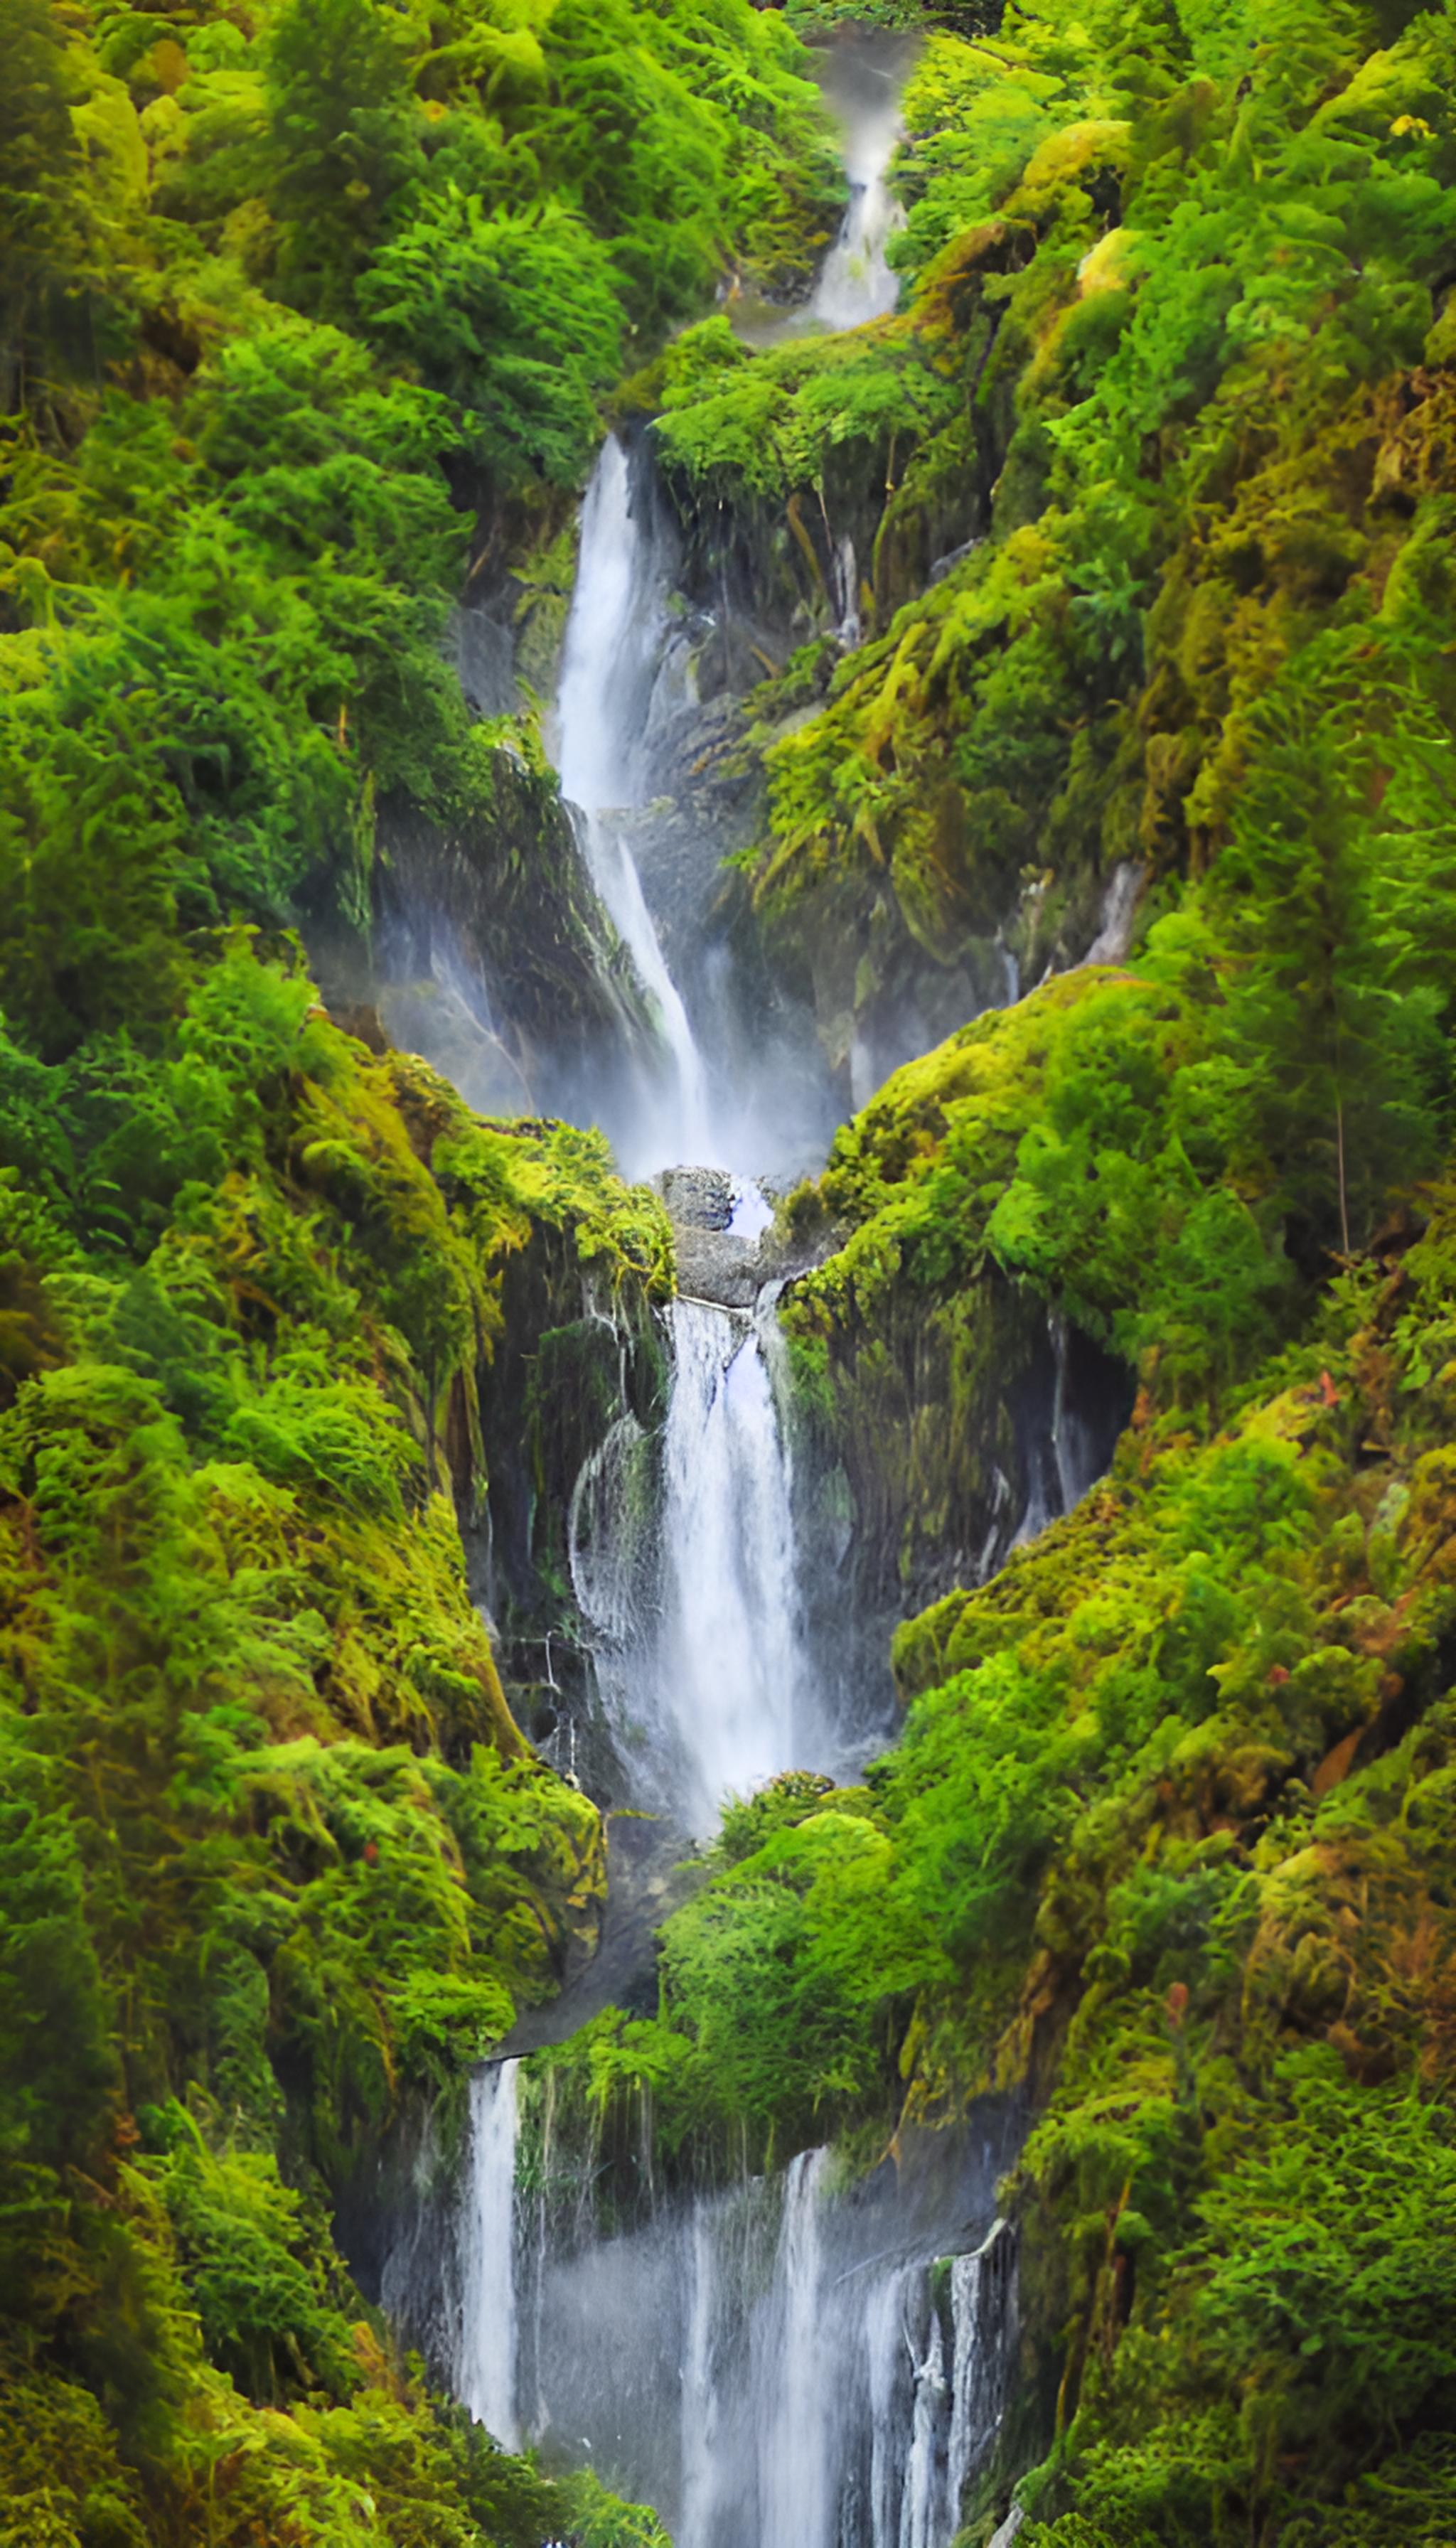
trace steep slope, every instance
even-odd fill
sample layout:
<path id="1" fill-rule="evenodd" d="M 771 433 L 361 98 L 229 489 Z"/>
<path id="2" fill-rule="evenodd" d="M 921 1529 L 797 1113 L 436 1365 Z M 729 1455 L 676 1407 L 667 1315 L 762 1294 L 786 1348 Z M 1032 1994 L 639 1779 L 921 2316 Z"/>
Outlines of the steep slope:
<path id="1" fill-rule="evenodd" d="M 596 1813 L 532 1757 L 506 1710 L 486 1631 L 467 1594 L 456 1516 L 485 1487 L 481 1425 L 506 1262 L 550 1232 L 571 1294 L 585 1275 L 630 1301 L 671 1285 L 670 1235 L 649 1198 L 628 1198 L 590 1140 L 480 1125 L 420 1064 L 373 1058 L 323 1019 L 305 973 L 237 937 L 204 969 L 174 1031 L 148 1053 L 126 1042 L 47 1066 L 5 1045 L 5 1410 L 0 1416 L 6 1855 L 4 2289 L 12 2325 L 2 2458 L 10 2537 L 137 2538 L 209 2536 L 352 2539 L 363 2486 L 398 2538 L 538 2537 L 550 2503 L 528 2472 L 422 2408 L 330 2245 L 328 2220 L 380 2205 L 379 2160 L 427 2110 L 446 2128 L 464 2069 L 592 1950 L 604 1873 Z"/>
<path id="2" fill-rule="evenodd" d="M 1123 954 L 1133 901 L 1219 861 L 1241 823 L 1270 828 L 1249 803 L 1274 753 L 1312 764 L 1340 761 L 1351 792 L 1368 732 L 1387 732 L 1414 684 L 1441 703 L 1449 470 L 1450 37 L 1444 12 L 1160 7 L 1134 10 L 1010 10 L 995 38 L 930 34 L 905 95 L 908 136 L 895 166 L 909 221 L 890 250 L 907 280 L 903 310 L 873 327 L 750 355 L 718 317 L 678 338 L 646 388 L 666 409 L 655 430 L 669 477 L 696 532 L 703 588 L 752 589 L 768 646 L 800 650 L 753 698 L 749 748 L 765 757 L 769 806 L 748 882 L 777 961 L 812 987 L 823 1035 L 863 1100 L 886 1068 L 1007 993 L 1008 958 L 1025 984 L 1097 952 Z M 854 626 L 844 628 L 844 559 L 854 559 Z"/>
<path id="3" fill-rule="evenodd" d="M 595 1810 L 533 1755 L 509 1715 L 459 1537 L 523 1451 L 492 1398 L 507 1291 L 516 1346 L 591 1313 L 642 1337 L 673 1281 L 670 1231 L 655 1202 L 618 1184 L 599 1139 L 546 1125 L 483 1125 L 425 1068 L 388 1050 L 367 1006 L 332 1024 L 288 932 L 302 920 L 344 987 L 362 978 L 379 868 L 421 834 L 481 879 L 494 961 L 519 964 L 521 1037 L 555 1001 L 591 1033 L 592 913 L 529 720 L 477 723 L 442 643 L 471 561 L 506 520 L 570 500 L 624 335 L 696 304 L 728 242 L 767 272 L 803 260 L 831 180 L 794 42 L 751 13 L 557 13 L 499 27 L 327 0 L 253 12 L 74 10 L 4 0 L 0 117 L 0 1656 L 5 1850 L 1 2033 L 0 2534 L 19 2542 L 492 2540 L 651 2535 L 587 2482 L 566 2496 L 428 2397 L 332 2243 L 336 2226 L 366 2283 L 379 2258 L 368 2229 L 426 2124 L 449 2150 L 469 2065 L 592 1950 L 604 1868 Z M 631 166 L 600 137 L 627 119 Z"/>

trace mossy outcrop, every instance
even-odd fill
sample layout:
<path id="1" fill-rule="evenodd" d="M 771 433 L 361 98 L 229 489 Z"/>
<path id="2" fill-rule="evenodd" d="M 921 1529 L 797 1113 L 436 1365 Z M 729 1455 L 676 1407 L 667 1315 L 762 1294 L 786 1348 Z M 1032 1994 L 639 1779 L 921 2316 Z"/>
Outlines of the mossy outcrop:
<path id="1" fill-rule="evenodd" d="M 136 2433 L 159 2360 L 190 2405 L 198 2447 L 238 2466 L 228 2518 L 275 2521 L 295 2499 L 326 2517 L 359 2414 L 383 2451 L 417 2455 L 420 2485 L 473 2487 L 530 2525 L 533 2481 L 417 2402 L 328 2241 L 378 2190 L 381 2153 L 427 2104 L 448 2114 L 464 2068 L 592 1951 L 604 1881 L 596 1812 L 535 1758 L 508 1711 L 488 1635 L 469 1596 L 457 1519 L 486 1496 L 486 1425 L 506 1271 L 523 1253 L 560 1282 L 648 1288 L 671 1280 L 666 1228 L 650 1196 L 627 1197 L 594 1141 L 553 1128 L 486 1127 L 420 1062 L 364 1048 L 328 1023 L 304 972 L 237 938 L 205 970 L 171 1045 L 111 1092 L 6 1049 L 10 1289 L 0 1479 L 10 1939 L 6 2292 L 31 2326 L 23 2379 L 7 2390 L 6 2488 L 28 2504 L 69 2416 L 84 2494 L 143 2537 Z M 107 1161 L 125 1155 L 146 1125 L 146 1202 L 120 1248 L 109 1237 Z M 157 2428 L 145 2481 L 187 2518 L 193 2447 Z M 256 2414 L 302 2392 L 320 2399 L 318 2430 Z"/>
<path id="2" fill-rule="evenodd" d="M 1132 1379 L 1092 1337 L 1048 1316 L 1046 1301 L 1014 1281 L 985 1243 L 990 1205 L 1040 1102 L 1042 1078 L 1060 1024 L 1100 976 L 1058 980 L 1003 1017 L 985 1017 L 892 1078 L 869 1107 L 837 1138 L 824 1177 L 793 1192 L 782 1211 L 783 1228 L 802 1245 L 836 1242 L 822 1264 L 792 1281 L 781 1304 L 807 1450 L 818 1469 L 842 1476 L 849 1506 L 825 1626 L 852 1571 L 854 1607 L 889 1622 L 951 1584 L 976 1582 L 1001 1564 L 1015 1540 L 1063 1509 L 1105 1463 L 1132 1401 Z M 949 1175 L 957 1179 L 956 1207 L 947 1210 Z"/>
<path id="3" fill-rule="evenodd" d="M 911 77 L 897 177 L 910 217 L 896 253 L 908 281 L 902 313 L 848 336 L 749 353 L 718 318 L 679 339 L 643 391 L 662 410 L 653 433 L 689 529 L 689 570 L 719 613 L 711 682 L 745 691 L 763 670 L 745 731 L 769 782 L 765 823 L 747 871 L 764 946 L 783 978 L 810 990 L 828 1054 L 864 1096 L 888 1067 L 1022 983 L 1081 960 L 1103 932 L 1113 881 L 1201 872 L 1228 839 L 1260 699 L 1306 647 L 1379 610 L 1399 559 L 1417 580 L 1451 493 L 1438 312 L 1447 250 L 1436 195 L 1445 110 L 1441 71 L 1418 30 L 1364 57 L 1353 32 L 1331 40 L 1340 67 L 1249 33 L 1241 88 L 1207 33 L 1157 33 L 1143 73 L 1106 36 L 1016 17 L 991 44 L 933 34 Z M 1376 308 L 1358 240 L 1390 217 L 1401 227 L 1389 293 Z M 1264 243 L 1278 231 L 1312 240 L 1277 316 Z M 1347 260 L 1326 301 L 1311 225 L 1336 224 Z M 1206 285 L 1197 311 L 1186 301 L 1185 247 L 1197 234 Z"/>
<path id="4" fill-rule="evenodd" d="M 595 891 L 566 806 L 529 737 L 491 753 L 488 786 L 474 811 L 447 827 L 405 805 L 384 807 L 379 818 L 375 959 L 367 980 L 391 1037 L 426 1053 L 473 1102 L 495 1113 L 590 1115 L 589 1092 L 610 1079 L 650 1072 L 658 1057 L 657 1034 L 635 968 Z"/>

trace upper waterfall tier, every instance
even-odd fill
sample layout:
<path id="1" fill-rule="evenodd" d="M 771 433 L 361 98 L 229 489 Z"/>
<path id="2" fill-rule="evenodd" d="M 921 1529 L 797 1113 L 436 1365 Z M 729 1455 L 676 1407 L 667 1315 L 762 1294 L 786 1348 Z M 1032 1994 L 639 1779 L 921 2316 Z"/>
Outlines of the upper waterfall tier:
<path id="1" fill-rule="evenodd" d="M 824 78 L 826 97 L 843 127 L 846 171 L 852 191 L 841 231 L 823 265 L 809 308 L 809 317 L 834 330 L 855 327 L 891 313 L 897 304 L 899 283 L 886 258 L 888 240 L 905 219 L 887 184 L 889 165 L 901 134 L 900 95 L 910 53 L 903 42 L 862 40 L 836 46 Z"/>
<path id="2" fill-rule="evenodd" d="M 633 960 L 657 1016 L 669 1067 L 631 1092 L 618 1141 L 636 1172 L 703 1155 L 711 1148 L 707 1077 L 680 992 L 670 972 L 626 835 L 613 816 L 638 802 L 641 749 L 660 667 L 673 562 L 669 544 L 633 502 L 628 453 L 615 435 L 604 442 L 583 507 L 579 565 L 567 632 L 558 713 L 562 791 L 583 817 L 583 845 L 595 886 Z"/>

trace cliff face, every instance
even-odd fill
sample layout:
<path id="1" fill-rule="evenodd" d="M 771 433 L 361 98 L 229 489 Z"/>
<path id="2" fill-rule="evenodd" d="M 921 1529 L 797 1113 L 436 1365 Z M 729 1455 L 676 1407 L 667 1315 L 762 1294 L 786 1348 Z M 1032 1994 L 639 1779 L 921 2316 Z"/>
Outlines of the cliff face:
<path id="1" fill-rule="evenodd" d="M 548 771 L 501 747 L 491 756 L 489 788 L 479 809 L 456 825 L 434 822 L 407 804 L 387 806 L 380 813 L 373 963 L 363 977 L 391 1041 L 427 1054 L 469 1101 L 486 1112 L 582 1120 L 592 1116 L 591 1094 L 606 1080 L 651 1071 L 656 1051 L 655 1032 L 641 984 L 593 886 L 570 818 Z"/>

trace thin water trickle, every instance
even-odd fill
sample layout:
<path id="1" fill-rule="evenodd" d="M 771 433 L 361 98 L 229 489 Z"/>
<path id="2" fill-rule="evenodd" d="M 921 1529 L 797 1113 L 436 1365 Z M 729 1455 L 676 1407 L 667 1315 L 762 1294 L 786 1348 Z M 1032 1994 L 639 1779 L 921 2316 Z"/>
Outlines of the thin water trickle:
<path id="1" fill-rule="evenodd" d="M 1145 872 L 1132 860 L 1118 863 L 1111 871 L 1100 909 L 1098 930 L 1081 962 L 1085 965 L 1123 962 L 1131 947 L 1138 898 L 1145 881 Z"/>
<path id="2" fill-rule="evenodd" d="M 871 2441 L 869 2506 L 871 2548 L 899 2548 L 900 2473 L 894 2439 L 902 2424 L 902 2396 L 906 2363 L 913 2360 L 906 2324 L 915 2269 L 903 2269 L 877 2280 L 865 2308 L 865 2339 Z"/>
<path id="3" fill-rule="evenodd" d="M 938 2314 L 932 2312 L 924 2355 L 918 2359 L 912 2354 L 915 2388 L 910 2451 L 905 2473 L 901 2504 L 899 2548 L 942 2548 L 949 2508 L 944 2502 L 945 2479 L 941 2453 L 948 2402 L 942 2329 Z"/>
<path id="4" fill-rule="evenodd" d="M 718 2497 L 719 2406 L 714 2336 L 719 2291 L 718 2258 L 707 2208 L 697 2205 L 691 2213 L 685 2231 L 688 2260 L 688 2304 L 682 2379 L 682 2548 L 697 2548 L 713 2536 Z"/>

